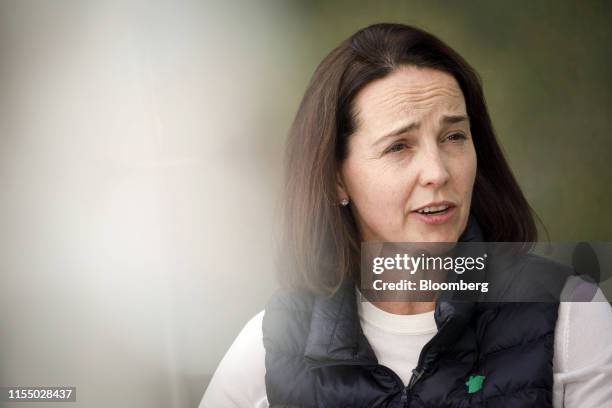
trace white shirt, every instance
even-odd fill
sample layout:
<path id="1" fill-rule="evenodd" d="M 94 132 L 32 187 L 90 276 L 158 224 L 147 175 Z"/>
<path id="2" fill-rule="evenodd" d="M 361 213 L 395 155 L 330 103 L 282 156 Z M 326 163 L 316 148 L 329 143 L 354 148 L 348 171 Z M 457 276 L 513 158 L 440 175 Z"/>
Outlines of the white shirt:
<path id="1" fill-rule="evenodd" d="M 556 324 L 553 366 L 554 377 L 553 404 L 555 408 L 612 408 L 612 309 L 607 302 L 560 302 L 558 319 Z M 262 340 L 262 322 L 264 311 L 260 311 L 246 324 L 223 358 L 209 384 L 199 408 L 268 408 L 265 381 L 265 351 Z M 358 301 L 359 318 L 365 335 L 372 347 L 380 363 L 394 370 L 406 385 L 417 362 L 421 349 L 433 336 L 437 330 L 432 312 L 414 315 L 397 315 L 386 312 L 369 303 Z M 600 291 L 596 297 L 604 299 Z"/>

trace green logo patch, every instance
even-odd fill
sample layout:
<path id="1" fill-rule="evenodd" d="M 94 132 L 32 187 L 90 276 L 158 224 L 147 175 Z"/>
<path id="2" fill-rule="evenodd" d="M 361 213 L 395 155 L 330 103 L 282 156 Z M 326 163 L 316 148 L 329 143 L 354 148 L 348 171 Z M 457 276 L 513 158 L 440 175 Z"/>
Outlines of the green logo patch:
<path id="1" fill-rule="evenodd" d="M 468 393 L 472 394 L 482 389 L 485 376 L 479 375 L 474 375 L 469 377 L 469 380 L 465 383 L 468 388 Z"/>

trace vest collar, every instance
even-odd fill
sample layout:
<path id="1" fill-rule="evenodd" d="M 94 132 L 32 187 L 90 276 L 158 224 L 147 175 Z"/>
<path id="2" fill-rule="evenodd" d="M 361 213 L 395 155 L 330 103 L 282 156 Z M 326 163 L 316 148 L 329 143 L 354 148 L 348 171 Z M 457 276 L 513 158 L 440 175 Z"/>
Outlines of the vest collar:
<path id="1" fill-rule="evenodd" d="M 334 365 L 377 365 L 377 359 L 362 330 L 359 320 L 353 279 L 346 279 L 339 289 L 331 297 L 316 295 L 314 299 L 310 328 L 305 348 L 304 359 L 312 368 Z M 446 345 L 451 344 L 462 334 L 469 322 L 474 310 L 474 302 L 456 302 L 442 299 L 437 302 L 434 315 L 438 329 L 437 333 L 424 348 L 419 359 L 419 365 L 430 366 L 444 350 Z M 468 225 L 458 241 L 465 242 L 483 242 L 483 237 L 481 229 L 475 217 L 470 213 Z"/>

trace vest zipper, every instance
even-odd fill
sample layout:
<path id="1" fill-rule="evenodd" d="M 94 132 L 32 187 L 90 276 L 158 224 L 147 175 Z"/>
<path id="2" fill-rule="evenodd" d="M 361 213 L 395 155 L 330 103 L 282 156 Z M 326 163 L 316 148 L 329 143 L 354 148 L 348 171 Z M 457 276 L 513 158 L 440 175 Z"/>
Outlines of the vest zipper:
<path id="1" fill-rule="evenodd" d="M 408 384 L 404 389 L 404 392 L 402 396 L 402 401 L 405 401 L 403 405 L 407 408 L 409 407 L 409 403 L 411 399 L 412 394 L 412 390 L 416 384 L 426 376 L 425 374 L 431 372 L 430 367 L 424 364 L 424 357 L 428 352 L 431 345 L 431 341 L 424 346 L 419 356 L 419 360 L 416 368 L 412 370 L 412 374 Z"/>
<path id="2" fill-rule="evenodd" d="M 425 377 L 426 372 L 426 368 L 420 365 L 412 371 L 412 375 L 407 386 L 403 386 L 403 383 L 400 377 L 390 368 L 380 364 L 376 364 L 378 365 L 373 366 L 373 369 L 381 369 L 387 372 L 394 378 L 397 383 L 402 385 L 401 402 L 403 407 L 408 408 L 410 399 L 409 398 L 412 389 L 416 383 L 420 380 Z"/>
<path id="3" fill-rule="evenodd" d="M 404 407 L 407 408 L 409 407 L 409 403 L 412 399 L 412 390 L 415 384 L 424 376 L 425 372 L 424 368 L 418 367 L 412 370 L 412 375 L 407 386 L 403 389 L 401 401 L 402 401 Z"/>
<path id="4" fill-rule="evenodd" d="M 409 391 L 413 388 L 415 384 L 423 378 L 425 373 L 429 371 L 430 366 L 425 364 L 425 357 L 428 353 L 432 343 L 434 339 L 432 338 L 423 348 L 421 351 L 416 368 L 412 370 L 412 375 L 409 382 L 407 388 Z M 438 332 L 434 337 L 434 338 L 438 336 Z"/>
<path id="5" fill-rule="evenodd" d="M 419 369 L 418 367 L 412 371 L 412 375 L 409 382 L 408 386 L 406 388 L 410 391 L 414 386 L 422 377 L 425 371 L 423 368 Z"/>

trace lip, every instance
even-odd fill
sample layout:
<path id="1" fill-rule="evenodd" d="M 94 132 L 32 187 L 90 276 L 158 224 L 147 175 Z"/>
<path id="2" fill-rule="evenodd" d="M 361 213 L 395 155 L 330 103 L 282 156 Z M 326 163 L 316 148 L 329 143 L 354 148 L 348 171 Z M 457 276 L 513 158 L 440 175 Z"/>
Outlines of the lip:
<path id="1" fill-rule="evenodd" d="M 451 202 L 447 201 L 438 202 L 430 203 L 415 210 L 411 212 L 418 219 L 423 222 L 429 225 L 437 225 L 442 224 L 448 221 L 455 213 L 457 208 L 455 204 Z M 438 206 L 441 205 L 445 205 L 449 207 L 447 211 L 443 214 L 429 215 L 425 215 L 418 212 L 422 208 L 434 206 Z"/>
<path id="2" fill-rule="evenodd" d="M 450 201 L 440 201 L 438 202 L 432 202 L 417 208 L 413 210 L 413 212 L 417 212 L 417 211 L 422 209 L 428 207 L 436 206 L 445 205 L 449 207 L 456 207 L 456 204 Z"/>

